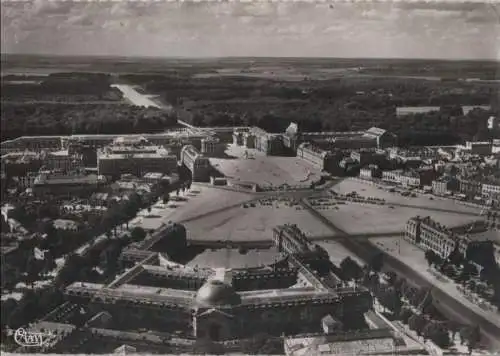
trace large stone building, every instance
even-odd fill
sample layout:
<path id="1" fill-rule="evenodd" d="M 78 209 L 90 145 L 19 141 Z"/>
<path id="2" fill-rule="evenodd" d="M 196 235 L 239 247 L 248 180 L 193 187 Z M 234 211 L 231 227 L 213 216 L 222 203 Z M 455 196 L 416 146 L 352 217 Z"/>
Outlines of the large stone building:
<path id="1" fill-rule="evenodd" d="M 460 193 L 465 195 L 468 197 L 473 198 L 477 196 L 481 196 L 482 192 L 482 185 L 480 181 L 475 179 L 471 179 L 459 177 L 459 189 Z"/>
<path id="2" fill-rule="evenodd" d="M 318 147 L 311 143 L 303 142 L 298 146 L 296 156 L 309 162 L 321 170 L 329 172 L 334 171 L 334 168 L 337 167 L 341 157 L 329 151 L 324 150 Z"/>
<path id="3" fill-rule="evenodd" d="M 302 132 L 295 135 L 293 141 L 297 147 L 302 142 L 312 142 L 319 146 L 330 149 L 371 149 L 391 147 L 395 145 L 397 140 L 396 136 L 385 130 L 375 127 L 373 127 L 365 131 L 339 132 Z M 286 141 L 289 145 L 291 141 L 288 139 Z"/>
<path id="4" fill-rule="evenodd" d="M 458 241 L 458 237 L 452 230 L 428 217 L 421 217 L 417 216 L 417 217 L 412 218 L 407 222 L 404 237 L 405 239 L 426 250 L 432 250 L 443 258 L 447 258 L 453 250 Z"/>
<path id="5" fill-rule="evenodd" d="M 219 156 L 224 154 L 225 148 L 225 143 L 221 142 L 218 138 L 213 136 L 208 136 L 210 137 L 203 138 L 201 141 L 201 148 L 200 152 L 204 155 L 207 156 Z"/>
<path id="6" fill-rule="evenodd" d="M 19 151 L 26 151 L 40 152 L 44 150 L 53 151 L 61 150 L 63 148 L 62 143 L 62 136 L 23 136 L 15 139 L 3 141 L 0 146 L 2 156 L 7 153 Z"/>
<path id="7" fill-rule="evenodd" d="M 67 150 L 54 151 L 50 152 L 45 152 L 43 159 L 45 168 L 54 170 L 71 171 L 76 169 L 82 167 L 82 154 L 71 153 Z"/>
<path id="8" fill-rule="evenodd" d="M 185 167 L 189 169 L 192 175 L 192 181 L 208 181 L 210 172 L 210 163 L 209 159 L 202 154 L 192 145 L 182 147 L 184 148 L 181 151 L 181 162 Z"/>
<path id="9" fill-rule="evenodd" d="M 283 153 L 284 144 L 283 143 L 283 138 L 281 134 L 271 134 L 260 128 L 256 127 L 249 128 L 236 128 L 233 133 L 233 144 L 237 146 L 243 146 L 249 149 L 255 149 L 268 155 L 279 155 Z"/>
<path id="10" fill-rule="evenodd" d="M 438 195 L 446 195 L 452 193 L 457 192 L 459 187 L 459 182 L 457 178 L 450 176 L 443 176 L 438 179 L 433 181 L 432 184 L 432 190 L 433 194 Z"/>
<path id="11" fill-rule="evenodd" d="M 2 170 L 10 177 L 22 177 L 27 175 L 30 173 L 36 172 L 43 166 L 44 160 L 44 152 L 22 151 L 10 152 L 2 155 L 1 160 Z"/>
<path id="12" fill-rule="evenodd" d="M 497 232 L 486 229 L 486 223 L 482 221 L 451 228 L 437 222 L 429 217 L 417 217 L 412 218 L 407 222 L 405 231 L 404 238 L 409 241 L 425 250 L 432 250 L 442 258 L 447 258 L 453 250 L 457 247 L 461 253 L 465 253 L 467 247 L 471 244 L 492 243 L 496 246 L 500 244 L 500 236 Z"/>
<path id="13" fill-rule="evenodd" d="M 113 350 L 124 344 L 144 350 L 171 350 L 174 346 L 179 350 L 189 351 L 197 344 L 206 342 L 240 352 L 241 341 L 263 333 L 279 341 L 282 335 L 322 332 L 321 320 L 335 320 L 339 328 L 328 327 L 329 332 L 341 332 L 347 334 L 372 306 L 372 297 L 366 289 L 360 286 L 346 287 L 331 270 L 317 267 L 321 262 L 323 267 L 328 265 L 328 253 L 309 241 L 297 226 L 291 225 L 278 226 L 273 230 L 273 240 L 276 247 L 282 254 L 273 264 L 251 268 L 221 268 L 191 267 L 173 261 L 169 252 L 160 252 L 164 243 L 185 234 L 185 230 L 174 224 L 164 226 L 140 242 L 135 243 L 122 252 L 122 262 L 131 267 L 109 285 L 81 282 L 76 282 L 67 287 L 64 293 L 68 301 L 64 309 L 54 311 L 40 323 L 32 326 L 36 329 L 52 323 L 62 330 L 60 340 L 50 351 L 72 350 L 83 345 L 80 341 L 83 329 L 75 333 L 75 328 L 69 325 L 82 307 L 86 310 L 86 318 L 94 320 L 96 315 L 106 313 L 105 323 L 87 323 L 92 332 L 85 334 L 87 342 L 97 336 L 101 340 L 99 345 L 106 345 Z M 132 330 L 140 328 L 153 330 L 152 334 L 140 334 Z M 145 349 L 141 340 L 147 340 L 149 348 Z M 164 335 L 159 339 L 154 339 L 154 335 Z M 74 308 L 70 305 L 83 306 Z"/>
<path id="14" fill-rule="evenodd" d="M 58 196 L 65 195 L 69 196 L 76 195 L 80 193 L 89 194 L 98 189 L 106 184 L 106 179 L 102 176 L 94 175 L 96 174 L 87 175 L 77 172 L 69 173 L 45 171 L 42 171 L 34 180 L 32 187 L 33 193 L 37 196 L 57 195 Z"/>
<path id="15" fill-rule="evenodd" d="M 168 174 L 177 171 L 177 157 L 163 147 L 150 144 L 144 137 L 121 137 L 114 140 L 113 144 L 98 151 L 97 157 L 98 173 L 101 175 L 118 177 L 124 174 L 131 174 L 140 177 L 149 172 L 158 172 Z"/>

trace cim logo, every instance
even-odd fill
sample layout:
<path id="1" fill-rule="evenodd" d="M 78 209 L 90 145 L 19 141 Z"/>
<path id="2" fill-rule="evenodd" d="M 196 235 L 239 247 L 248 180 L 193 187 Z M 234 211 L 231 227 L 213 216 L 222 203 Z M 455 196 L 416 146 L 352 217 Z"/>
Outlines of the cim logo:
<path id="1" fill-rule="evenodd" d="M 22 328 L 20 328 L 15 331 L 14 335 L 14 339 L 17 344 L 23 347 L 40 347 L 49 346 L 55 342 L 56 335 L 51 332 L 46 333 L 29 331 Z"/>

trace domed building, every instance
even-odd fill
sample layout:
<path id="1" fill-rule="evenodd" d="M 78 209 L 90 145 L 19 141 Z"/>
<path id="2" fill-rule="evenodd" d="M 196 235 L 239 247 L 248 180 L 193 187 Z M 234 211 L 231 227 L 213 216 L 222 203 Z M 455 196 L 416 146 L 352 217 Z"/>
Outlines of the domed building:
<path id="1" fill-rule="evenodd" d="M 327 315 L 331 315 L 348 329 L 367 311 L 373 306 L 370 292 L 359 286 L 348 288 L 343 286 L 338 278 L 332 271 L 320 273 L 311 266 L 315 260 L 324 259 L 324 252 L 317 249 L 296 225 L 286 225 L 275 228 L 273 232 L 274 244 L 287 256 L 273 265 L 256 268 L 205 268 L 191 267 L 171 261 L 165 254 L 151 252 L 157 242 L 169 239 L 174 231 L 173 224 L 164 227 L 124 253 L 126 260 L 139 262 L 126 273 L 117 278 L 110 287 L 99 284 L 75 282 L 65 289 L 65 294 L 70 302 L 90 305 L 97 311 L 107 311 L 112 315 L 117 325 L 146 325 L 165 333 L 180 332 L 183 336 L 200 341 L 226 342 L 249 338 L 262 333 L 278 338 L 283 334 L 290 335 L 321 331 L 320 321 Z"/>
<path id="2" fill-rule="evenodd" d="M 201 308 L 220 307 L 237 305 L 241 303 L 241 298 L 231 285 L 227 284 L 223 281 L 214 279 L 216 280 L 208 280 L 198 291 L 196 295 L 195 302 L 196 307 Z"/>

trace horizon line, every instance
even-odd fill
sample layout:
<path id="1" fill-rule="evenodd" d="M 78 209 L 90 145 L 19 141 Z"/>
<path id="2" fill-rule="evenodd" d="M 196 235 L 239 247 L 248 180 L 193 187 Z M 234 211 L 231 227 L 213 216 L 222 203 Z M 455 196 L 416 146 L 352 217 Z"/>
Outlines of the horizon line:
<path id="1" fill-rule="evenodd" d="M 395 60 L 418 61 L 432 61 L 455 62 L 463 61 L 474 62 L 495 62 L 500 63 L 500 58 L 493 59 L 489 58 L 479 59 L 481 58 L 443 58 L 431 57 L 427 58 L 411 57 L 345 57 L 321 56 L 317 57 L 311 56 L 234 56 L 202 56 L 198 57 L 190 56 L 159 56 L 121 55 L 87 54 L 55 54 L 33 53 L 12 53 L 0 52 L 0 57 L 9 56 L 19 56 L 42 57 L 54 57 L 58 58 L 65 57 L 69 57 L 73 58 L 80 57 L 103 58 L 139 59 L 173 59 L 196 60 L 236 59 L 310 59 L 353 60 L 357 59 L 362 60 Z"/>

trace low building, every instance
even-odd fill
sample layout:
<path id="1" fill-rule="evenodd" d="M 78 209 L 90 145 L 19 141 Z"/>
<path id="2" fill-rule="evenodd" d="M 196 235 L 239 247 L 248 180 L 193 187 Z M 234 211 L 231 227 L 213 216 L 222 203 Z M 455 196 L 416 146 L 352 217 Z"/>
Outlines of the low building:
<path id="1" fill-rule="evenodd" d="M 49 152 L 48 151 L 44 157 L 44 167 L 48 169 L 53 170 L 72 171 L 82 166 L 82 155 L 74 153 L 75 154 L 70 154 L 69 150 L 64 150 Z"/>
<path id="2" fill-rule="evenodd" d="M 499 201 L 500 199 L 500 184 L 496 183 L 483 183 L 481 187 L 481 193 L 482 197 L 488 200 Z"/>
<path id="3" fill-rule="evenodd" d="M 482 185 L 480 181 L 479 180 L 471 179 L 467 179 L 459 177 L 458 179 L 459 181 L 459 189 L 460 193 L 465 195 L 468 197 L 474 197 L 482 195 Z"/>
<path id="4" fill-rule="evenodd" d="M 375 127 L 372 127 L 366 131 L 363 135 L 363 137 L 368 138 L 374 139 L 376 143 L 376 147 L 380 149 L 395 146 L 397 142 L 397 139 L 395 135 L 383 129 Z"/>
<path id="5" fill-rule="evenodd" d="M 32 188 L 33 192 L 36 196 L 54 195 L 58 196 L 65 195 L 69 196 L 80 193 L 90 193 L 106 184 L 106 180 L 104 176 L 96 175 L 85 175 L 78 173 L 70 173 L 68 174 L 56 172 L 42 172 L 36 177 Z"/>
<path id="6" fill-rule="evenodd" d="M 243 131 L 239 129 L 235 129 L 233 133 L 233 144 L 237 146 L 242 146 L 244 145 L 244 141 L 243 138 L 246 131 Z"/>
<path id="7" fill-rule="evenodd" d="M 438 195 L 443 195 L 456 192 L 459 190 L 459 180 L 454 177 L 449 176 L 445 176 L 445 177 L 440 178 L 432 182 L 432 190 L 433 194 Z"/>
<path id="8" fill-rule="evenodd" d="M 129 140 L 122 137 L 115 140 L 112 145 L 98 151 L 97 158 L 98 174 L 106 176 L 118 177 L 124 174 L 132 174 L 139 177 L 149 172 L 158 172 L 168 174 L 177 171 L 177 157 L 163 147 L 149 144 L 144 138 L 136 138 Z"/>
<path id="9" fill-rule="evenodd" d="M 340 332 L 326 335 L 322 334 L 298 335 L 285 338 L 284 343 L 285 355 L 290 356 L 321 355 L 335 356 L 356 355 L 391 355 L 396 354 L 397 348 L 394 337 L 390 331 L 385 329 L 379 330 L 363 330 L 348 332 Z"/>
<path id="10" fill-rule="evenodd" d="M 62 136 L 22 136 L 15 139 L 5 141 L 1 142 L 1 153 L 2 155 L 7 153 L 19 151 L 26 151 L 40 152 L 45 150 L 52 151 L 56 151 L 62 149 Z"/>
<path id="11" fill-rule="evenodd" d="M 334 166 L 338 165 L 339 160 L 336 155 L 329 151 L 323 150 L 317 147 L 313 144 L 304 142 L 299 145 L 297 149 L 297 157 L 309 162 L 316 167 L 321 170 L 327 171 L 329 172 L 333 171 Z"/>
<path id="12" fill-rule="evenodd" d="M 469 105 L 465 105 L 461 107 L 462 109 L 463 115 L 466 115 L 471 111 L 475 109 L 479 109 L 487 111 L 491 110 L 491 106 L 489 105 Z"/>
<path id="13" fill-rule="evenodd" d="M 25 151 L 18 151 L 16 152 L 11 152 L 1 156 L 1 160 L 2 170 L 10 177 L 20 177 L 28 175 L 29 173 L 36 172 L 43 166 L 44 160 L 45 155 L 41 152 Z"/>
<path id="14" fill-rule="evenodd" d="M 385 163 L 386 159 L 386 152 L 382 150 L 374 149 L 362 149 L 357 151 L 353 151 L 351 154 L 351 158 L 357 161 L 360 166 L 364 166 L 366 165 L 373 164 L 380 165 Z"/>
<path id="15" fill-rule="evenodd" d="M 192 145 L 188 145 L 183 148 L 181 152 L 181 161 L 183 165 L 191 171 L 193 181 L 208 181 L 210 172 L 210 163 L 209 159 L 202 154 Z"/>
<path id="16" fill-rule="evenodd" d="M 296 151 L 298 147 L 299 141 L 299 131 L 298 126 L 297 124 L 292 122 L 289 126 L 285 131 L 283 135 L 283 142 L 284 146 L 292 150 L 292 151 Z"/>
<path id="17" fill-rule="evenodd" d="M 20 278 L 23 271 L 20 265 L 19 261 L 22 261 L 24 251 L 20 249 L 18 243 L 11 243 L 6 245 L 2 244 L 0 251 L 1 261 L 1 284 L 2 290 L 8 285 L 16 283 Z"/>
<path id="18" fill-rule="evenodd" d="M 342 149 L 368 149 L 377 147 L 377 140 L 371 137 L 358 136 L 353 137 L 336 137 L 329 139 L 329 145 L 331 148 Z"/>
<path id="19" fill-rule="evenodd" d="M 496 130 L 500 129 L 500 118 L 493 116 L 492 116 L 488 119 L 487 126 L 489 130 Z"/>
<path id="20" fill-rule="evenodd" d="M 420 247 L 424 250 L 432 250 L 442 258 L 447 258 L 457 245 L 460 253 L 465 253 L 469 245 L 482 243 L 495 245 L 500 244 L 500 234 L 496 231 L 486 229 L 484 221 L 480 221 L 458 227 L 452 228 L 447 227 L 428 217 L 420 217 L 418 216 L 411 219 L 407 222 L 404 237 L 407 240 Z"/>
<path id="21" fill-rule="evenodd" d="M 419 107 L 397 107 L 396 110 L 396 116 L 398 117 L 402 117 L 410 115 L 421 114 L 425 114 L 433 112 L 437 112 L 441 110 L 439 106 L 421 106 Z"/>
<path id="22" fill-rule="evenodd" d="M 433 179 L 434 175 L 434 171 L 431 169 L 420 169 L 416 170 L 411 170 L 407 171 L 403 170 L 398 170 L 386 171 L 382 172 L 382 179 L 385 181 L 406 186 L 416 187 L 420 187 L 426 185 L 430 185 Z"/>
<path id="23" fill-rule="evenodd" d="M 215 137 L 210 136 L 201 140 L 201 152 L 203 155 L 210 156 L 215 156 L 222 155 L 224 152 L 225 148 L 225 144 L 221 143 L 219 139 Z"/>
<path id="24" fill-rule="evenodd" d="M 251 132 L 245 132 L 243 135 L 243 145 L 247 148 L 252 149 L 256 148 L 256 136 Z"/>
<path id="25" fill-rule="evenodd" d="M 409 241 L 425 250 L 431 250 L 438 254 L 442 258 L 447 258 L 455 247 L 458 240 L 458 235 L 453 234 L 452 230 L 428 217 L 421 217 L 417 216 L 417 217 L 412 218 L 407 222 L 405 231 L 404 238 Z"/>
<path id="26" fill-rule="evenodd" d="M 359 173 L 360 178 L 369 179 L 377 178 L 381 178 L 382 176 L 382 172 L 377 165 L 369 165 L 360 169 L 360 175 Z"/>
<path id="27" fill-rule="evenodd" d="M 255 136 L 255 149 L 268 155 L 279 155 L 283 153 L 284 146 L 283 143 L 282 135 L 278 134 L 272 134 L 268 133 L 264 130 L 257 127 L 253 127 L 250 129 L 250 133 Z"/>
<path id="28" fill-rule="evenodd" d="M 492 143 L 487 141 L 482 142 L 476 141 L 467 141 L 465 145 L 462 149 L 463 151 L 467 151 L 467 153 L 479 155 L 490 155 L 492 152 Z"/>
<path id="29" fill-rule="evenodd" d="M 145 183 L 154 184 L 159 184 L 164 180 L 165 176 L 163 173 L 157 172 L 151 172 L 147 173 L 142 177 Z"/>

